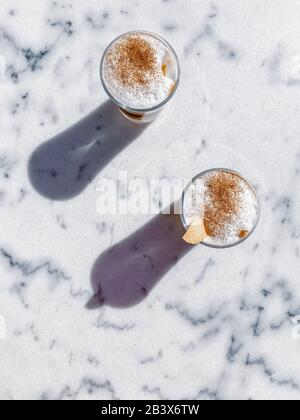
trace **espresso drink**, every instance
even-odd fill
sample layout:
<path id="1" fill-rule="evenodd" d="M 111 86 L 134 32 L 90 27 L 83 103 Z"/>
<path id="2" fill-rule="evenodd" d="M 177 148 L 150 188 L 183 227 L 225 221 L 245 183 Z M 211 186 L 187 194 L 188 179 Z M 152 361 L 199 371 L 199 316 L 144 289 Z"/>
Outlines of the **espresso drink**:
<path id="1" fill-rule="evenodd" d="M 244 240 L 253 232 L 258 223 L 260 212 L 260 206 L 257 194 L 253 186 L 236 172 L 220 169 L 205 172 L 195 179 L 193 181 L 186 190 L 183 197 L 183 206 L 182 219 L 184 224 L 187 229 L 192 224 L 195 217 L 200 218 L 203 222 L 205 233 L 205 239 L 203 243 L 210 246 L 221 247 L 227 247 L 235 245 Z"/>
<path id="2" fill-rule="evenodd" d="M 105 89 L 109 95 L 117 104 L 125 116 L 136 121 L 145 122 L 154 119 L 155 115 L 171 97 L 176 90 L 179 80 L 179 68 L 177 58 L 175 53 L 166 41 L 156 35 L 145 32 L 131 32 L 120 37 L 111 44 L 107 49 L 102 60 L 101 71 L 102 81 Z"/>

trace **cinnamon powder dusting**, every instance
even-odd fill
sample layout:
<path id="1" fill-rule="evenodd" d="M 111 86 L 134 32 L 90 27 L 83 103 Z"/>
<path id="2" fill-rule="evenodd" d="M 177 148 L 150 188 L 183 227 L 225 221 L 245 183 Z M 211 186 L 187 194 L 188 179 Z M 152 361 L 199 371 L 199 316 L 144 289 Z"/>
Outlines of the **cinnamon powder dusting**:
<path id="1" fill-rule="evenodd" d="M 239 238 L 242 239 L 247 238 L 245 237 L 249 236 L 249 231 L 245 230 L 241 230 L 238 235 Z"/>
<path id="2" fill-rule="evenodd" d="M 204 212 L 204 221 L 205 229 L 208 235 L 215 238 L 217 237 L 223 239 L 226 235 L 226 227 L 232 224 L 235 217 L 239 214 L 240 206 L 240 199 L 242 191 L 241 183 L 239 177 L 235 174 L 224 172 L 218 172 L 210 177 L 207 181 L 207 188 L 206 193 L 207 197 Z"/>
<path id="3" fill-rule="evenodd" d="M 136 35 L 130 35 L 116 44 L 107 55 L 107 63 L 115 80 L 123 86 L 129 88 L 141 87 L 149 85 L 157 75 L 157 65 L 156 52 L 152 45 L 143 38 Z"/>

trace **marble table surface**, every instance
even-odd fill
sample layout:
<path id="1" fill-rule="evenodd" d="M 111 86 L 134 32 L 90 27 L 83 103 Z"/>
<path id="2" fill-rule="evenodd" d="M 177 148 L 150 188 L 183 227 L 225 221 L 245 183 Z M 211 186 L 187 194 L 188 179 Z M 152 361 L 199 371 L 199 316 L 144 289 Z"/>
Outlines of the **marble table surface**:
<path id="1" fill-rule="evenodd" d="M 296 0 L 150 0 L 86 0 L 52 1 L 0 0 L 0 213 L 0 345 L 0 399 L 239 399 L 300 399 L 300 393 L 300 316 L 300 194 L 299 190 L 300 172 L 300 3 Z M 226 167 L 240 171 L 257 186 L 262 202 L 262 217 L 256 233 L 240 246 L 225 250 L 183 246 L 181 240 L 182 228 L 175 217 L 126 214 L 99 214 L 99 185 L 105 178 L 116 182 L 125 171 L 130 179 L 188 179 L 210 167 Z M 116 35 L 134 29 L 146 29 L 162 35 L 175 47 L 181 63 L 182 79 L 178 92 L 159 119 L 150 126 L 139 128 L 123 120 L 106 97 L 99 80 L 99 63 L 105 47 Z M 97 286 L 107 291 L 106 301 L 97 300 Z"/>

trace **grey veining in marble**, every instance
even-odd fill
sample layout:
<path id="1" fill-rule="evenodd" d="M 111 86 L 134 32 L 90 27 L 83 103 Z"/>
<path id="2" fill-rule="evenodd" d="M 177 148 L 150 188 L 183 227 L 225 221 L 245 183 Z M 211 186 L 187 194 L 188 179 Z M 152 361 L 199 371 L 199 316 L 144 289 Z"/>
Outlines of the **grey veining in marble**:
<path id="1" fill-rule="evenodd" d="M 0 345 L 0 399 L 207 399 L 211 400 L 300 399 L 300 329 L 300 269 L 300 145 L 299 141 L 300 101 L 300 3 L 296 0 L 205 0 L 63 1 L 2 0 L 0 7 L 0 210 Z M 261 196 L 263 212 L 260 224 L 254 235 L 240 247 L 218 251 L 200 246 L 191 248 L 181 242 L 182 228 L 176 216 L 102 216 L 97 212 L 98 182 L 105 178 L 117 180 L 120 171 L 127 171 L 130 179 L 142 177 L 150 182 L 152 177 L 189 179 L 201 171 L 212 167 L 228 167 L 241 172 L 255 183 Z M 108 43 L 119 34 L 134 29 L 150 30 L 168 39 L 178 53 L 182 68 L 182 80 L 178 92 L 159 119 L 150 126 L 138 128 L 127 123 L 107 100 L 99 80 L 99 60 Z"/>

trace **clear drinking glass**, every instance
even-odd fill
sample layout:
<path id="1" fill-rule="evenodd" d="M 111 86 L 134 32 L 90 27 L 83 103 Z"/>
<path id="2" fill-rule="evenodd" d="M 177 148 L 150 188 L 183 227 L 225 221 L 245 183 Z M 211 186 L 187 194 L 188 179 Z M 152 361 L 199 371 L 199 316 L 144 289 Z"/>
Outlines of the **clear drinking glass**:
<path id="1" fill-rule="evenodd" d="M 105 91 L 110 98 L 118 107 L 121 112 L 126 118 L 135 123 L 142 124 L 148 123 L 153 121 L 171 99 L 174 95 L 179 85 L 181 72 L 178 58 L 172 46 L 163 38 L 151 32 L 137 30 L 123 34 L 111 42 L 104 52 L 101 62 L 100 71 L 101 80 Z M 134 35 L 139 34 L 154 38 L 162 43 L 164 46 L 168 55 L 169 65 L 169 69 L 168 69 L 170 78 L 174 81 L 174 86 L 166 99 L 160 103 L 150 108 L 133 108 L 122 102 L 111 93 L 105 81 L 104 74 L 104 63 L 108 52 L 115 42 L 130 35 Z"/>
<path id="2" fill-rule="evenodd" d="M 235 242 L 230 244 L 218 245 L 210 242 L 209 238 L 201 243 L 208 247 L 220 249 L 230 248 L 239 245 L 250 237 L 256 229 L 258 225 L 260 219 L 261 213 L 261 204 L 259 196 L 256 188 L 244 177 L 239 173 L 233 170 L 228 169 L 224 168 L 214 168 L 205 171 L 194 177 L 187 186 L 184 191 L 182 195 L 181 204 L 181 220 L 185 229 L 188 230 L 190 226 L 187 221 L 184 213 L 185 203 L 185 199 L 187 192 L 194 183 L 201 178 L 210 173 L 217 172 L 225 172 L 230 173 L 237 176 L 247 183 L 252 190 L 256 199 L 256 218 L 254 222 L 251 230 L 248 235 L 244 238 L 239 239 Z"/>

